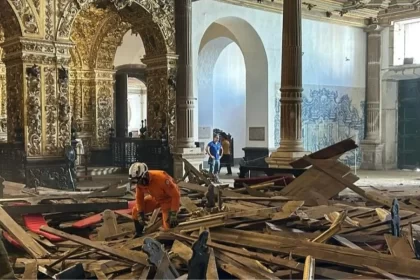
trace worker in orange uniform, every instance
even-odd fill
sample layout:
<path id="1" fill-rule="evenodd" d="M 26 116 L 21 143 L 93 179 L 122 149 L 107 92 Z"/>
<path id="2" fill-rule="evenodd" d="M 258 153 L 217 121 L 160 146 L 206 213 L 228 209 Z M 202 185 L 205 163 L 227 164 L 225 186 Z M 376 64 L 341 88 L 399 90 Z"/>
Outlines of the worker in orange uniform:
<path id="1" fill-rule="evenodd" d="M 141 236 L 146 223 L 145 217 L 145 213 L 149 213 L 160 207 L 162 212 L 162 221 L 164 230 L 178 226 L 177 213 L 180 207 L 180 192 L 172 177 L 168 175 L 165 171 L 155 170 L 148 170 L 146 163 L 133 163 L 129 170 L 129 175 L 132 181 L 137 184 L 136 191 L 136 204 L 132 211 L 132 216 L 134 221 L 136 232 L 136 236 Z"/>

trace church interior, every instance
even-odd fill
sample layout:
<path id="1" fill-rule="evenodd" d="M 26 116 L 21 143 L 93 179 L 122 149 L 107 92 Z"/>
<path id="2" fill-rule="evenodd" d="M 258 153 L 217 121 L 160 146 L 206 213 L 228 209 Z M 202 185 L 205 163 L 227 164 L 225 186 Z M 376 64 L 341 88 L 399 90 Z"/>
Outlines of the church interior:
<path id="1" fill-rule="evenodd" d="M 199 198 L 207 198 L 206 215 L 225 214 L 223 222 L 183 221 L 171 252 L 178 252 L 190 275 L 180 274 L 178 264 L 165 259 L 167 267 L 151 278 L 149 269 L 136 276 L 131 272 L 123 275 L 139 279 L 176 279 L 193 275 L 192 270 L 198 235 L 180 236 L 200 229 L 200 238 L 207 227 L 212 246 L 206 277 L 194 274 L 199 279 L 224 277 L 278 279 L 352 278 L 361 277 L 389 279 L 419 276 L 420 242 L 420 182 L 420 0 L 0 0 L 0 228 L 7 232 L 13 219 L 1 215 L 24 215 L 7 203 L 20 200 L 30 191 L 30 198 L 74 196 L 75 191 L 82 193 L 103 191 L 102 197 L 120 195 L 122 189 L 109 186 L 127 186 L 129 168 L 137 162 L 146 163 L 149 170 L 162 170 L 177 182 L 182 194 L 181 205 L 195 217 Z M 318 240 L 315 228 L 292 237 L 291 225 L 285 223 L 285 205 L 289 206 L 288 223 L 299 217 L 305 231 L 311 222 L 321 220 L 325 247 L 329 239 L 349 250 L 364 250 L 352 260 L 348 255 L 331 267 L 315 269 L 315 261 L 334 263 L 335 256 L 316 252 L 327 249 L 304 243 L 313 256 L 299 252 L 298 240 Z M 39 231 L 92 248 L 119 263 L 125 269 L 130 260 L 127 251 L 143 245 L 104 248 L 69 238 L 52 223 L 43 223 Z M 25 251 L 38 261 L 35 275 L 51 276 L 64 272 L 45 260 L 45 244 L 32 234 L 31 241 L 37 243 Z M 263 235 L 252 231 L 271 210 L 279 223 L 265 223 L 273 237 L 261 246 L 256 243 Z M 292 239 L 296 242 L 293 252 L 302 259 L 291 257 L 287 265 L 284 257 L 292 252 L 284 249 L 262 253 L 258 249 Z M 105 214 L 116 223 L 118 205 L 101 202 L 84 212 L 101 213 L 105 225 Z M 250 242 L 259 253 L 252 254 L 220 246 L 246 245 L 230 239 L 236 235 Z M 33 271 L 32 261 L 20 259 L 20 270 Z M 96 279 L 111 279 L 117 272 L 101 273 L 94 269 Z M 224 202 L 236 211 L 248 211 L 246 215 L 222 211 Z M 144 256 L 132 254 L 131 262 L 143 265 Z M 18 244 L 29 238 L 23 229 L 21 237 L 11 234 Z M 353 228 L 348 223 L 353 217 L 359 224 Z M 74 213 L 63 206 L 57 213 Z M 33 207 L 28 213 L 46 215 Z M 298 209 L 304 209 L 306 220 L 297 214 Z M 410 226 L 410 239 L 401 233 Z M 160 234 L 156 240 L 167 240 L 169 235 Z M 160 214 L 155 211 L 150 217 L 155 221 Z M 239 223 L 235 218 L 253 217 Z M 403 239 L 407 246 L 395 247 Z M 239 196 L 243 200 L 240 205 L 234 198 Z M 235 254 L 243 259 L 231 261 Z M 392 228 L 393 239 L 386 237 Z M 220 239 L 230 243 L 219 246 Z M 268 255 L 280 253 L 268 261 Z M 373 261 L 360 265 L 368 257 Z M 79 252 L 61 251 L 71 255 Z M 340 213 L 332 219 L 330 213 Z M 218 214 L 209 210 L 217 207 Z M 218 206 L 208 202 L 215 199 Z"/>

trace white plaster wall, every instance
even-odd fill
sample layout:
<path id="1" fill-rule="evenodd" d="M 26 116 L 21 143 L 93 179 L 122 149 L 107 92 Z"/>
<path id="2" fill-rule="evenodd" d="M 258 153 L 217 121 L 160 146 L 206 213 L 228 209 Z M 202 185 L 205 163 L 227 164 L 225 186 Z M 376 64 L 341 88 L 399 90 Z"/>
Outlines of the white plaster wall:
<path id="1" fill-rule="evenodd" d="M 235 158 L 241 158 L 245 155 L 242 149 L 246 144 L 246 89 L 245 64 L 243 56 L 238 46 L 234 42 L 225 48 L 220 55 L 215 65 L 213 75 L 214 75 L 213 86 L 214 91 L 213 98 L 213 127 L 221 129 L 233 135 L 234 139 L 234 154 Z"/>
<path id="2" fill-rule="evenodd" d="M 312 87 L 345 87 L 347 92 L 357 92 L 358 96 L 354 99 L 360 101 L 363 96 L 365 86 L 366 52 L 366 34 L 362 29 L 308 20 L 303 20 L 303 83 Z M 278 95 L 281 72 L 282 14 L 269 12 L 232 5 L 211 0 L 201 0 L 193 3 L 193 35 L 192 40 L 193 44 L 194 82 L 194 88 L 195 96 L 198 97 L 199 84 L 205 84 L 204 77 L 198 77 L 199 69 L 205 66 L 199 64 L 199 49 L 202 38 L 208 27 L 214 22 L 225 17 L 236 17 L 246 20 L 256 31 L 261 38 L 267 55 L 268 65 L 268 98 L 256 95 L 254 100 L 249 100 L 250 104 L 259 104 L 262 98 L 267 98 L 266 103 L 255 107 L 252 111 L 247 113 L 247 120 L 251 119 L 248 114 L 252 114 L 253 126 L 267 126 L 268 132 L 268 141 L 262 143 L 270 148 L 275 148 L 275 134 L 279 133 L 275 130 L 276 104 L 276 95 Z M 261 69 L 252 68 L 245 71 L 261 71 Z M 268 112 L 268 123 L 265 113 Z M 219 81 L 212 81 L 213 85 Z M 258 146 L 254 141 L 253 146 Z"/>
<path id="3" fill-rule="evenodd" d="M 133 34 L 132 35 L 130 29 L 124 36 L 121 45 L 117 49 L 116 54 L 114 58 L 114 67 L 126 64 L 142 64 L 141 59 L 145 56 L 145 51 L 143 43 L 141 37 Z"/>

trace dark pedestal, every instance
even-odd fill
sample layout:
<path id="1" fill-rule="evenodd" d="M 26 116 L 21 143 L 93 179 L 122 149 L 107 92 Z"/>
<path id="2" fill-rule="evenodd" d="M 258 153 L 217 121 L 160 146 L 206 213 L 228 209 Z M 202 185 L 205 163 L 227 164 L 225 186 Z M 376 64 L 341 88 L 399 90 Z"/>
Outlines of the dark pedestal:
<path id="1" fill-rule="evenodd" d="M 90 161 L 89 165 L 91 166 L 100 167 L 112 166 L 112 154 L 111 149 L 102 150 L 98 150 L 92 149 L 90 155 Z"/>
<path id="2" fill-rule="evenodd" d="M 47 159 L 27 159 L 25 172 L 26 178 L 26 186 L 31 188 L 36 187 L 45 187 L 57 189 L 73 189 L 73 183 L 71 178 L 69 169 L 66 160 L 63 158 Z M 75 178 L 72 179 L 75 181 Z"/>
<path id="3" fill-rule="evenodd" d="M 244 147 L 243 150 L 245 154 L 244 158 L 244 162 L 241 162 L 240 165 L 243 166 L 261 167 L 268 168 L 268 164 L 265 162 L 265 158 L 269 157 L 271 151 L 267 148 L 255 147 Z M 262 171 L 250 171 L 250 177 L 266 176 L 264 175 L 266 174 Z"/>

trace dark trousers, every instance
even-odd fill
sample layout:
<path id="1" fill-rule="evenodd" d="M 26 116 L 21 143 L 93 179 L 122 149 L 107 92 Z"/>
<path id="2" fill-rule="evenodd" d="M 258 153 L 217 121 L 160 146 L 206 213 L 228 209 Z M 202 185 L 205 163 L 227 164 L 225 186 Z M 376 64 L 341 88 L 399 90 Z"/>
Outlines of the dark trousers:
<path id="1" fill-rule="evenodd" d="M 232 174 L 231 165 L 231 155 L 223 155 L 220 162 L 221 162 L 220 167 L 219 173 L 221 169 L 221 168 L 225 166 L 227 168 L 228 174 Z"/>

